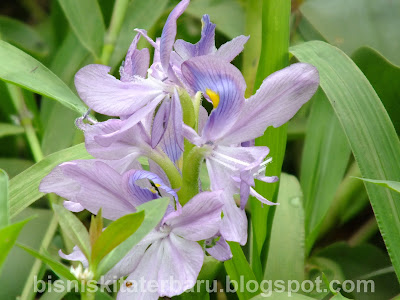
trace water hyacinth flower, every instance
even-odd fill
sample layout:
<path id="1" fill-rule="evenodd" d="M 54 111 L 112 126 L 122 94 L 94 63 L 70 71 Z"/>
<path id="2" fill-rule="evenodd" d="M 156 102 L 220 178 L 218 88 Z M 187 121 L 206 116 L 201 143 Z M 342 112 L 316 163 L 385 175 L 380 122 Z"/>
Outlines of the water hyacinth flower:
<path id="1" fill-rule="evenodd" d="M 222 262 L 233 257 L 227 240 L 245 245 L 247 238 L 247 217 L 244 209 L 250 195 L 269 205 L 275 205 L 254 190 L 255 180 L 272 183 L 279 179 L 275 176 L 265 176 L 266 167 L 273 158 L 267 158 L 269 147 L 251 145 L 249 141 L 261 136 L 269 126 L 278 127 L 287 122 L 315 92 L 319 84 L 318 71 L 311 65 L 298 63 L 277 72 L 266 78 L 254 96 L 244 98 L 246 84 L 241 72 L 230 63 L 243 49 L 248 37 L 240 36 L 216 49 L 215 44 L 215 26 L 206 14 L 202 19 L 201 39 L 195 45 L 175 38 L 177 31 L 176 21 L 189 4 L 189 0 L 182 0 L 171 12 L 165 24 L 161 37 L 153 41 L 144 30 L 138 30 L 121 67 L 119 79 L 111 76 L 109 67 L 101 65 L 90 65 L 80 69 L 75 78 L 75 85 L 82 100 L 93 110 L 116 118 L 102 122 L 77 120 L 78 127 L 84 131 L 86 149 L 96 159 L 67 162 L 57 167 L 41 182 L 41 192 L 54 192 L 66 199 L 64 206 L 72 211 L 87 210 L 95 214 L 102 207 L 103 216 L 113 221 L 135 211 L 137 206 L 160 197 L 169 197 L 170 203 L 160 224 L 106 274 L 106 278 L 117 278 L 128 276 L 118 295 L 118 299 L 156 299 L 163 296 L 171 297 L 180 294 L 193 286 L 202 266 L 205 252 Z M 210 179 L 210 191 L 202 192 L 197 186 L 189 198 L 185 193 L 185 166 L 190 155 L 197 152 L 200 164 L 205 161 Z M 196 124 L 189 126 L 183 122 L 184 100 L 192 101 L 192 107 L 198 105 L 201 96 L 213 105 L 210 114 L 201 106 L 197 108 Z M 157 282 L 157 291 L 139 290 L 135 284 L 142 279 Z M 136 48 L 142 36 L 154 47 L 154 58 L 150 66 L 149 50 Z M 76 247 L 70 255 L 60 254 L 63 258 L 81 261 L 86 268 L 88 262 Z M 149 171 L 143 170 L 137 158 L 148 157 Z M 186 162 L 184 152 L 184 137 L 188 142 Z M 234 197 L 240 194 L 240 206 L 236 204 Z M 170 284 L 174 279 L 179 281 L 179 285 Z M 178 196 L 184 199 L 182 207 Z"/>

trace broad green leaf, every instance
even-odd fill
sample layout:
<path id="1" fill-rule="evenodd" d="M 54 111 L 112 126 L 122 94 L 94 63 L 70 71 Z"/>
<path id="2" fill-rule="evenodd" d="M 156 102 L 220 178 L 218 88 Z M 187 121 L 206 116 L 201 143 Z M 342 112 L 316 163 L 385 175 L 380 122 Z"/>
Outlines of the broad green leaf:
<path id="1" fill-rule="evenodd" d="M 347 298 L 342 295 L 342 294 L 339 293 L 337 294 L 331 298 L 329 299 L 332 300 L 341 300 L 350 299 L 352 298 Z"/>
<path id="2" fill-rule="evenodd" d="M 110 60 L 110 65 L 114 68 L 123 60 L 132 41 L 135 34 L 132 29 L 138 28 L 148 30 L 150 30 L 163 13 L 169 1 L 161 0 L 132 0 L 129 5 L 127 10 L 123 24 Z"/>
<path id="3" fill-rule="evenodd" d="M 41 181 L 54 167 L 66 161 L 81 159 L 90 159 L 91 157 L 87 152 L 83 144 L 80 144 L 73 147 L 62 150 L 46 157 L 41 161 L 16 176 L 10 180 L 10 213 L 11 217 L 15 216 L 25 208 L 43 196 L 44 193 L 39 192 L 38 188 Z"/>
<path id="4" fill-rule="evenodd" d="M 0 65 L 2 66 L 0 69 L 0 79 L 20 86 L 27 89 L 55 100 L 59 102 L 65 106 L 82 114 L 87 110 L 84 105 L 80 100 L 58 77 L 42 64 L 32 57 L 15 47 L 3 41 L 0 41 Z"/>
<path id="5" fill-rule="evenodd" d="M 305 43 L 291 48 L 291 52 L 301 61 L 313 64 L 319 70 L 321 87 L 324 91 L 332 106 L 346 135 L 356 161 L 364 178 L 378 178 L 382 180 L 400 181 L 400 143 L 398 137 L 387 113 L 376 93 L 361 71 L 357 67 L 341 50 L 323 42 L 315 41 Z M 400 248 L 400 195 L 372 184 L 367 184 L 366 187 L 378 224 L 398 277 L 400 277 L 400 252 L 396 250 Z"/>
<path id="6" fill-rule="evenodd" d="M 8 174 L 10 178 L 11 179 L 34 164 L 32 161 L 15 158 L 0 158 L 0 168 L 5 170 Z"/>
<path id="7" fill-rule="evenodd" d="M 17 244 L 17 246 L 24 250 L 34 257 L 39 259 L 49 266 L 56 274 L 69 280 L 77 280 L 75 276 L 71 273 L 69 268 L 64 265 L 56 260 L 52 258 L 47 254 L 42 254 L 31 248 L 21 244 Z"/>
<path id="8" fill-rule="evenodd" d="M 261 53 L 254 88 L 254 90 L 257 90 L 265 78 L 274 72 L 287 66 L 289 62 L 289 56 L 290 20 L 291 0 L 271 0 L 269 1 L 263 1 L 262 14 L 262 38 Z M 260 208 L 260 202 L 254 198 L 250 198 L 252 232 L 251 237 L 251 244 L 252 254 L 251 261 L 254 272 L 259 280 L 263 277 L 263 270 L 259 270 L 266 266 L 266 262 L 268 254 L 268 248 L 274 213 L 276 207 L 266 205 Z M 256 139 L 255 144 L 258 146 L 266 146 L 270 149 L 269 156 L 273 158 L 266 171 L 266 176 L 279 176 L 281 171 L 286 146 L 287 136 L 287 124 L 277 128 L 269 127 L 262 136 Z M 265 183 L 260 181 L 256 181 L 256 191 L 271 201 L 276 202 L 277 198 L 279 183 Z"/>
<path id="9" fill-rule="evenodd" d="M 2 266 L 9 252 L 13 246 L 20 232 L 25 225 L 31 219 L 26 219 L 26 220 L 16 223 L 0 229 L 0 272 L 2 267 Z"/>
<path id="10" fill-rule="evenodd" d="M 96 57 L 100 58 L 102 50 L 105 30 L 103 19 L 100 8 L 96 0 L 87 0 L 83 1 L 75 0 L 58 0 L 58 1 L 64 12 L 66 17 L 68 20 L 71 27 L 82 44 L 86 48 Z"/>
<path id="11" fill-rule="evenodd" d="M 21 296 L 21 294 L 27 281 L 31 281 L 33 284 L 33 278 L 31 278 L 31 270 L 36 259 L 15 245 L 13 246 L 3 266 L 3 270 L 0 275 L 0 282 L 2 283 L 2 287 L 0 290 L 0 299 L 9 300 L 15 300 L 17 296 Z M 42 247 L 42 243 L 46 243 L 45 234 L 51 224 L 53 213 L 50 209 L 35 209 L 28 207 L 17 216 L 10 221 L 14 223 L 22 221 L 33 216 L 37 216 L 29 222 L 28 226 L 24 227 L 18 236 L 17 243 L 21 243 L 37 250 L 38 250 Z M 19 278 L 16 282 L 15 278 Z M 59 249 L 53 249 L 56 251 Z"/>
<path id="12" fill-rule="evenodd" d="M 41 36 L 31 27 L 15 19 L 10 18 L 5 16 L 0 16 L 0 33 L 1 39 L 22 49 L 26 51 L 35 56 L 42 56 L 46 55 L 49 50 L 45 42 Z"/>
<path id="13" fill-rule="evenodd" d="M 395 181 L 383 180 L 377 180 L 362 178 L 358 178 L 358 179 L 378 185 L 388 188 L 396 192 L 400 193 L 400 182 Z"/>
<path id="14" fill-rule="evenodd" d="M 335 262 L 341 268 L 344 278 L 340 279 L 340 283 L 346 280 L 351 280 L 357 285 L 357 280 L 364 280 L 359 283 L 360 289 L 351 293 L 351 298 L 358 300 L 373 300 L 390 299 L 400 292 L 400 286 L 392 268 L 392 272 L 382 271 L 391 267 L 391 263 L 389 258 L 385 252 L 375 246 L 367 244 L 351 247 L 345 243 L 341 242 L 329 246 L 315 253 L 315 257 L 321 259 L 328 259 Z M 372 284 L 374 285 L 374 291 L 371 290 Z"/>
<path id="15" fill-rule="evenodd" d="M 392 83 L 400 81 L 400 67 L 392 64 L 377 51 L 368 47 L 362 47 L 352 54 L 352 58 L 374 88 L 385 107 L 389 115 L 398 134 L 400 134 L 400 107 L 399 103 L 400 85 Z"/>
<path id="16" fill-rule="evenodd" d="M 373 0 L 338 0 L 334 1 L 326 0 L 312 0 L 304 2 L 300 9 L 301 13 L 318 31 L 329 43 L 342 49 L 349 56 L 356 50 L 362 46 L 369 46 L 376 49 L 391 61 L 400 66 L 400 46 L 398 42 L 400 39 L 400 32 L 396 29 L 400 27 L 400 19 L 398 13 L 400 10 L 400 1 L 384 0 L 377 1 Z"/>
<path id="17" fill-rule="evenodd" d="M 139 211 L 139 212 L 131 214 L 126 215 L 111 223 L 103 232 L 92 247 L 92 260 L 96 266 L 107 254 L 108 254 L 115 248 L 135 233 L 142 223 L 144 219 L 145 213 L 144 211 Z"/>
<path id="18" fill-rule="evenodd" d="M 159 198 L 161 199 L 156 199 L 141 205 L 137 207 L 137 212 L 144 211 L 145 215 L 143 222 L 137 231 L 126 240 L 120 245 L 110 252 L 99 264 L 98 271 L 96 275 L 100 276 L 106 273 L 117 263 L 138 243 L 152 230 L 156 227 L 163 217 L 167 208 L 169 202 L 169 198 Z"/>
<path id="19" fill-rule="evenodd" d="M 310 251 L 318 234 L 322 222 L 330 207 L 335 195 L 337 189 L 345 173 L 351 152 L 347 139 L 333 110 L 323 91 L 319 89 L 313 98 L 313 103 L 307 126 L 306 137 L 303 152 L 301 166 L 300 181 L 304 195 L 305 218 L 306 240 L 306 254 Z"/>
<path id="20" fill-rule="evenodd" d="M 90 239 L 87 229 L 85 227 L 77 217 L 71 212 L 62 206 L 63 205 L 53 204 L 53 209 L 57 216 L 61 227 L 63 231 L 75 245 L 77 245 L 84 254 L 88 260 L 91 256 L 91 252 Z"/>
<path id="21" fill-rule="evenodd" d="M 216 29 L 225 34 L 228 38 L 233 38 L 239 35 L 244 34 L 245 28 L 245 16 L 243 7 L 235 0 L 222 0 L 218 1 L 208 0 L 192 0 L 186 11 L 187 13 L 191 14 L 200 19 L 205 14 L 209 14 L 212 22 L 217 25 Z"/>
<path id="22" fill-rule="evenodd" d="M 71 146 L 77 133 L 81 133 L 77 129 L 74 121 L 79 115 L 78 113 L 69 109 L 54 101 L 43 101 L 41 108 L 41 119 L 44 125 L 44 131 L 41 145 L 44 156 L 56 152 Z M 50 65 L 50 69 L 66 83 L 71 89 L 75 89 L 73 82 L 74 77 L 77 71 L 86 64 L 91 63 L 93 58 L 85 48 L 80 43 L 74 33 L 70 30 L 62 43 Z"/>
<path id="23" fill-rule="evenodd" d="M 258 281 L 252 270 L 245 256 L 241 247 L 238 243 L 234 242 L 228 242 L 233 256 L 232 259 L 228 260 L 224 262 L 225 269 L 229 277 L 230 281 L 233 285 L 236 290 L 237 295 L 240 300 L 246 300 L 251 298 L 260 293 L 260 290 L 258 289 L 252 292 L 244 288 L 240 289 L 239 282 L 248 282 L 249 280 Z"/>
<path id="24" fill-rule="evenodd" d="M 6 136 L 12 135 L 16 135 L 24 133 L 24 129 L 22 126 L 14 125 L 6 123 L 0 123 L 0 138 Z"/>
<path id="25" fill-rule="evenodd" d="M 277 300 L 314 300 L 316 299 L 305 295 L 304 295 L 296 293 L 283 292 L 271 291 L 266 291 L 257 296 L 250 299 L 253 300 L 262 300 L 268 298 L 268 299 Z"/>
<path id="26" fill-rule="evenodd" d="M 303 197 L 300 185 L 296 177 L 282 173 L 280 179 L 280 184 L 278 198 L 279 205 L 276 210 L 272 227 L 270 244 L 269 249 L 269 258 L 265 270 L 264 279 L 279 280 L 283 280 L 286 282 L 289 280 L 296 280 L 300 281 L 304 279 L 304 258 L 305 251 L 304 246 L 305 242 L 304 223 Z"/>
<path id="27" fill-rule="evenodd" d="M 7 174 L 4 170 L 0 169 L 0 228 L 2 228 L 8 226 L 10 222 L 9 213 L 9 179 Z"/>

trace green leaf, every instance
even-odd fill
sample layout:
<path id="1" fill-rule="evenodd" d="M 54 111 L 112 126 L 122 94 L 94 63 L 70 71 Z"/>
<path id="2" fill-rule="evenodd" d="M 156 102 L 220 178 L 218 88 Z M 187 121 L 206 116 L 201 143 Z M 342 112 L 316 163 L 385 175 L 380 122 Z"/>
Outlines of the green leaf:
<path id="1" fill-rule="evenodd" d="M 83 143 L 75 146 L 55 153 L 48 156 L 38 163 L 34 165 L 10 180 L 10 216 L 12 217 L 16 215 L 28 206 L 43 196 L 44 193 L 39 192 L 38 188 L 41 181 L 52 169 L 63 162 L 78 159 L 90 159 L 91 157 L 87 152 Z"/>
<path id="2" fill-rule="evenodd" d="M 84 105 L 80 100 L 58 77 L 42 64 L 32 57 L 15 47 L 3 41 L 0 41 L 0 65 L 2 66 L 0 69 L 0 79 L 10 82 L 42 95 L 46 96 L 61 103 L 65 106 L 82 114 L 87 110 Z"/>
<path id="3" fill-rule="evenodd" d="M 53 209 L 57 216 L 61 227 L 63 231 L 75 245 L 77 245 L 84 254 L 88 260 L 91 256 L 91 252 L 90 239 L 87 229 L 85 227 L 77 217 L 71 212 L 62 206 L 63 205 L 53 204 Z"/>
<path id="4" fill-rule="evenodd" d="M 300 8 L 301 13 L 318 31 L 329 43 L 342 49 L 348 55 L 352 55 L 353 52 L 362 46 L 369 46 L 376 49 L 391 61 L 400 66 L 400 46 L 398 42 L 400 39 L 400 32 L 396 29 L 400 27 L 400 19 L 397 14 L 400 9 L 400 1 L 384 0 L 379 1 L 371 0 L 338 0 L 334 1 L 326 0 L 313 0 L 311 1 L 306 1 Z"/>
<path id="5" fill-rule="evenodd" d="M 6 227 L 10 224 L 9 211 L 9 179 L 7 174 L 4 170 L 0 169 L 0 228 Z"/>
<path id="6" fill-rule="evenodd" d="M 59 103 L 52 101 L 42 101 L 40 116 L 44 125 L 44 130 L 41 144 L 44 155 L 47 155 L 71 146 L 76 135 L 80 133 L 75 126 L 75 119 L 80 116 L 76 111 L 72 111 Z M 67 34 L 50 65 L 50 69 L 72 89 L 75 89 L 73 81 L 74 77 L 78 70 L 86 64 L 93 62 L 93 57 L 80 43 L 71 29 Z"/>
<path id="7" fill-rule="evenodd" d="M 318 68 L 320 76 L 320 84 L 331 104 L 347 137 L 357 163 L 364 178 L 375 178 L 383 180 L 400 180 L 400 142 L 388 115 L 376 93 L 363 74 L 351 60 L 341 50 L 323 42 L 316 41 L 305 43 L 294 47 L 290 50 L 300 61 L 312 64 Z M 400 252 L 396 250 L 400 248 L 400 195 L 369 183 L 366 187 L 378 224 L 398 277 L 400 278 Z"/>
<path id="8" fill-rule="evenodd" d="M 209 14 L 212 22 L 217 25 L 216 29 L 225 34 L 228 38 L 233 38 L 239 35 L 244 34 L 245 28 L 245 19 L 244 10 L 238 2 L 233 0 L 221 0 L 217 1 L 209 0 L 192 0 L 186 11 L 186 12 L 195 16 L 200 19 L 205 14 Z"/>
<path id="9" fill-rule="evenodd" d="M 305 141 L 302 158 L 300 180 L 304 196 L 306 239 L 306 254 L 310 251 L 318 234 L 321 224 L 329 209 L 334 198 L 337 189 L 345 173 L 351 152 L 347 139 L 333 110 L 323 91 L 319 89 L 313 98 L 313 102 L 311 111 L 308 122 Z"/>
<path id="10" fill-rule="evenodd" d="M 335 262 L 341 268 L 344 278 L 337 278 L 342 282 L 345 280 L 351 280 L 357 284 L 356 280 L 365 280 L 362 284 L 360 281 L 360 289 L 351 293 L 351 298 L 358 300 L 373 300 L 390 299 L 400 292 L 400 286 L 394 272 L 381 272 L 391 267 L 391 263 L 389 258 L 385 252 L 375 246 L 368 244 L 360 245 L 355 247 L 351 247 L 343 241 L 329 246 L 315 253 L 315 258 L 324 259 L 328 259 Z M 372 279 L 374 283 L 374 291 L 371 290 Z M 367 290 L 363 289 L 368 283 Z"/>
<path id="11" fill-rule="evenodd" d="M 132 0 L 129 5 L 116 44 L 110 60 L 110 65 L 114 68 L 123 60 L 132 41 L 135 34 L 133 31 L 134 28 L 138 28 L 150 30 L 163 13 L 169 1 L 161 0 Z"/>
<path id="12" fill-rule="evenodd" d="M 137 212 L 144 211 L 145 215 L 143 222 L 137 231 L 121 244 L 113 250 L 101 261 L 97 270 L 97 276 L 100 276 L 106 273 L 117 263 L 138 243 L 152 230 L 156 227 L 163 217 L 169 203 L 169 198 L 159 198 L 161 199 L 156 199 L 141 205 L 137 207 Z"/>
<path id="13" fill-rule="evenodd" d="M 6 123 L 0 123 L 0 138 L 6 136 L 12 135 L 16 135 L 24 133 L 24 129 L 22 126 L 14 125 Z"/>
<path id="14" fill-rule="evenodd" d="M 40 56 L 45 56 L 48 52 L 48 48 L 45 42 L 41 36 L 31 27 L 15 19 L 10 18 L 5 16 L 0 16 L 0 33 L 1 39 L 14 45 L 28 52 L 33 55 Z"/>
<path id="15" fill-rule="evenodd" d="M 25 225 L 31 219 L 26 219 L 26 220 L 16 223 L 0 229 L 0 271 L 3 264 L 9 252 L 13 246 L 20 232 Z"/>
<path id="16" fill-rule="evenodd" d="M 238 243 L 234 242 L 228 242 L 233 256 L 232 259 L 228 260 L 224 262 L 225 269 L 229 277 L 230 281 L 233 285 L 240 300 L 246 300 L 251 298 L 260 293 L 260 290 L 255 291 L 252 292 L 247 289 L 241 289 L 239 285 L 242 282 L 247 282 L 251 280 L 255 282 L 257 281 L 256 277 L 253 272 L 243 252 L 241 247 Z"/>
<path id="17" fill-rule="evenodd" d="M 0 168 L 5 170 L 8 174 L 10 178 L 10 179 L 17 175 L 28 168 L 34 164 L 33 161 L 14 158 L 0 158 Z"/>
<path id="18" fill-rule="evenodd" d="M 392 64 L 378 52 L 376 50 L 366 47 L 362 47 L 352 54 L 352 58 L 374 88 L 385 107 L 389 115 L 398 134 L 400 134 L 400 106 L 398 102 L 400 95 L 400 85 L 392 83 L 400 81 L 400 67 Z"/>
<path id="19" fill-rule="evenodd" d="M 264 279 L 279 280 L 296 280 L 300 281 L 304 279 L 304 267 L 305 253 L 304 246 L 305 242 L 304 223 L 303 195 L 297 178 L 288 174 L 282 173 L 280 179 L 280 184 L 278 198 L 279 205 L 276 210 L 272 227 L 270 244 L 269 249 L 269 258 L 265 270 Z"/>
<path id="20" fill-rule="evenodd" d="M 262 300 L 267 298 L 268 296 L 268 299 L 277 300 L 315 300 L 315 298 L 309 297 L 305 295 L 294 293 L 290 293 L 290 296 L 288 293 L 290 292 L 284 292 L 270 291 L 272 292 L 267 292 L 263 293 L 260 295 L 250 299 L 253 300 Z"/>
<path id="21" fill-rule="evenodd" d="M 362 178 L 358 178 L 358 179 L 378 185 L 388 188 L 396 192 L 400 193 L 400 182 L 395 181 L 383 180 L 377 180 Z"/>
<path id="22" fill-rule="evenodd" d="M 17 246 L 24 250 L 33 256 L 39 259 L 45 263 L 59 276 L 72 281 L 73 280 L 77 280 L 75 276 L 70 272 L 70 269 L 61 263 L 52 258 L 47 254 L 42 254 L 31 248 L 21 244 L 17 244 Z"/>
<path id="23" fill-rule="evenodd" d="M 104 35 L 105 31 L 103 19 L 100 8 L 96 0 L 87 0 L 83 1 L 75 0 L 58 0 L 58 2 L 62 8 L 69 23 L 74 32 L 84 47 L 88 49 L 95 57 L 99 58 L 101 55 L 104 39 Z"/>
<path id="24" fill-rule="evenodd" d="M 144 211 L 139 211 L 139 212 L 126 215 L 111 223 L 103 232 L 97 240 L 93 246 L 92 251 L 92 262 L 96 265 L 108 254 L 115 248 L 135 233 L 142 223 L 144 219 L 145 213 Z"/>

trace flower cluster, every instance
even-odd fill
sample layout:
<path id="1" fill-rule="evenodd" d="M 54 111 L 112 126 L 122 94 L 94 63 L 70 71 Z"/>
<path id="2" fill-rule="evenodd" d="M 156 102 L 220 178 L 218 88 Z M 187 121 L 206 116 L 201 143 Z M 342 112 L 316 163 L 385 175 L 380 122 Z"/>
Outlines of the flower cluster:
<path id="1" fill-rule="evenodd" d="M 206 251 L 220 261 L 230 259 L 232 255 L 226 241 L 234 241 L 244 245 L 247 240 L 247 219 L 244 209 L 250 194 L 269 206 L 273 204 L 255 191 L 255 179 L 273 183 L 279 178 L 265 176 L 265 168 L 270 159 L 266 159 L 269 151 L 268 147 L 256 147 L 251 141 L 262 135 L 268 126 L 278 127 L 287 122 L 315 92 L 319 83 L 318 71 L 311 65 L 298 63 L 275 73 L 265 79 L 256 94 L 248 99 L 244 97 L 246 86 L 243 76 L 231 62 L 243 49 L 248 37 L 240 36 L 228 42 L 217 49 L 215 45 L 215 24 L 211 23 L 208 15 L 203 16 L 201 39 L 195 45 L 175 38 L 177 31 L 176 21 L 189 4 L 189 0 L 182 0 L 169 15 L 160 38 L 152 40 L 144 30 L 136 29 L 136 35 L 121 66 L 119 79 L 109 74 L 111 68 L 101 65 L 87 65 L 76 74 L 75 83 L 79 96 L 90 108 L 99 113 L 115 117 L 101 123 L 82 117 L 76 123 L 84 131 L 87 150 L 95 159 L 66 162 L 55 168 L 41 183 L 40 190 L 48 193 L 53 192 L 66 199 L 63 206 L 75 212 L 85 209 L 95 214 L 102 208 L 103 217 L 113 220 L 136 211 L 137 206 L 160 197 L 169 197 L 170 203 L 165 215 L 159 225 L 125 256 L 107 275 L 120 277 L 127 276 L 127 281 L 143 279 L 160 281 L 172 279 L 187 283 L 177 289 L 159 285 L 158 293 L 120 291 L 117 299 L 156 299 L 160 296 L 172 297 L 193 286 L 202 266 Z M 199 168 L 205 164 L 210 180 L 210 191 L 202 191 L 199 182 Z M 151 66 L 149 49 L 136 49 L 140 38 L 145 38 L 155 49 Z M 82 261 L 87 267 L 87 262 L 78 248 L 69 255 L 61 254 L 64 258 Z M 202 97 L 214 107 L 209 115 L 201 104 Z M 139 159 L 147 157 L 148 169 L 144 169 Z M 239 205 L 234 201 L 237 194 L 241 196 Z"/>

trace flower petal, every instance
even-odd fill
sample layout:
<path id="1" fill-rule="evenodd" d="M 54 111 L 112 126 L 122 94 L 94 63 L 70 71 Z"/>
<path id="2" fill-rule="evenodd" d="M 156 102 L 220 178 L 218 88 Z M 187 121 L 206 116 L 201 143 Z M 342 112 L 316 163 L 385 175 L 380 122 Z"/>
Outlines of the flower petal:
<path id="1" fill-rule="evenodd" d="M 190 59 L 182 64 L 182 72 L 187 85 L 192 89 L 193 95 L 200 90 L 207 100 L 211 101 L 216 109 L 213 110 L 203 130 L 202 136 L 206 140 L 214 141 L 224 136 L 224 135 L 237 120 L 237 118 L 241 111 L 244 101 L 244 94 L 246 86 L 243 76 L 238 69 L 229 63 L 213 55 L 195 57 Z"/>
<path id="2" fill-rule="evenodd" d="M 80 69 L 75 76 L 75 85 L 80 98 L 91 108 L 97 112 L 112 116 L 128 115 L 132 114 L 155 98 L 163 93 L 163 84 L 154 80 L 135 78 L 135 80 L 127 82 L 121 81 L 109 74 L 111 68 L 107 66 L 91 64 Z"/>
<path id="3" fill-rule="evenodd" d="M 40 192 L 50 193 L 53 192 L 64 198 L 80 204 L 86 209 L 95 214 L 102 208 L 103 216 L 108 219 L 114 220 L 120 217 L 136 210 L 128 193 L 124 191 L 122 186 L 121 175 L 106 164 L 100 161 L 94 160 L 79 160 L 64 163 L 58 166 L 48 175 L 43 179 L 39 187 Z"/>
<path id="4" fill-rule="evenodd" d="M 221 201 L 221 191 L 215 192 L 203 192 L 195 196 L 187 203 L 183 207 L 181 213 L 172 217 L 167 216 L 165 223 L 166 224 L 172 227 L 172 232 L 186 239 L 193 241 L 198 241 L 212 237 L 218 232 L 221 220 L 221 211 L 223 204 Z"/>
<path id="5" fill-rule="evenodd" d="M 74 202 L 65 200 L 63 203 L 63 206 L 67 209 L 73 212 L 80 212 L 84 210 L 85 209 L 81 204 Z"/>
<path id="6" fill-rule="evenodd" d="M 220 261 L 225 261 L 231 259 L 233 256 L 229 246 L 225 239 L 221 237 L 212 248 L 206 248 L 206 250 L 211 256 Z"/>
<path id="7" fill-rule="evenodd" d="M 244 107 L 234 126 L 230 130 L 223 139 L 223 144 L 235 144 L 247 141 L 261 136 L 268 126 L 279 127 L 291 119 L 301 106 L 311 98 L 317 89 L 319 84 L 319 77 L 317 69 L 311 65 L 303 63 L 297 63 L 272 74 L 266 78 L 255 95 L 246 100 Z"/>
<path id="8" fill-rule="evenodd" d="M 64 254 L 62 250 L 60 249 L 58 252 L 59 256 L 64 259 L 66 260 L 73 261 L 77 261 L 81 262 L 84 268 L 87 268 L 88 266 L 88 261 L 84 254 L 83 253 L 79 248 L 78 246 L 74 246 L 73 249 L 73 251 L 69 254 Z"/>
<path id="9" fill-rule="evenodd" d="M 121 81 L 130 81 L 134 80 L 134 76 L 137 75 L 142 77 L 146 77 L 149 66 L 150 58 L 149 50 L 146 48 L 139 50 L 137 49 L 137 45 L 139 41 L 141 35 L 139 32 L 135 37 L 129 48 L 123 65 L 120 70 L 121 77 Z"/>
<path id="10" fill-rule="evenodd" d="M 170 297 L 178 295 L 191 288 L 195 285 L 197 277 L 203 264 L 204 257 L 204 253 L 201 247 L 198 243 L 184 239 L 171 232 L 169 238 L 165 238 L 162 242 L 164 251 L 162 261 L 158 275 L 159 289 L 159 294 L 161 297 L 165 296 Z"/>
<path id="11" fill-rule="evenodd" d="M 154 118 L 153 125 L 152 124 L 151 142 L 152 148 L 155 148 L 159 143 L 165 132 L 167 128 L 170 116 L 170 108 L 171 104 L 170 101 L 164 100 L 160 106 Z"/>
<path id="12" fill-rule="evenodd" d="M 248 225 L 247 218 L 245 211 L 239 208 L 234 201 L 233 196 L 229 196 L 229 194 L 224 193 L 224 199 L 223 216 L 221 225 L 220 232 L 224 239 L 228 241 L 232 241 L 240 243 L 241 245 L 245 245 L 247 241 L 247 229 Z"/>
<path id="13" fill-rule="evenodd" d="M 216 51 L 215 42 L 215 30 L 216 24 L 211 23 L 209 15 L 205 14 L 202 18 L 202 27 L 201 38 L 199 42 L 195 44 L 192 44 L 183 40 L 177 40 L 174 45 L 174 48 L 176 52 L 184 61 L 196 56 L 200 56 L 205 55 L 212 54 Z"/>
<path id="14" fill-rule="evenodd" d="M 177 23 L 176 25 L 177 20 L 180 16 L 185 10 L 189 4 L 190 0 L 182 0 L 172 11 L 168 17 L 163 29 L 161 37 L 160 46 L 160 57 L 161 63 L 165 73 L 167 73 L 169 68 L 170 57 L 175 39 L 177 31 Z"/>
<path id="15" fill-rule="evenodd" d="M 224 44 L 216 51 L 215 55 L 221 59 L 226 60 L 224 61 L 230 62 L 243 51 L 244 47 L 244 45 L 248 40 L 251 37 L 242 35 L 237 37 L 236 37 L 232 40 Z"/>

